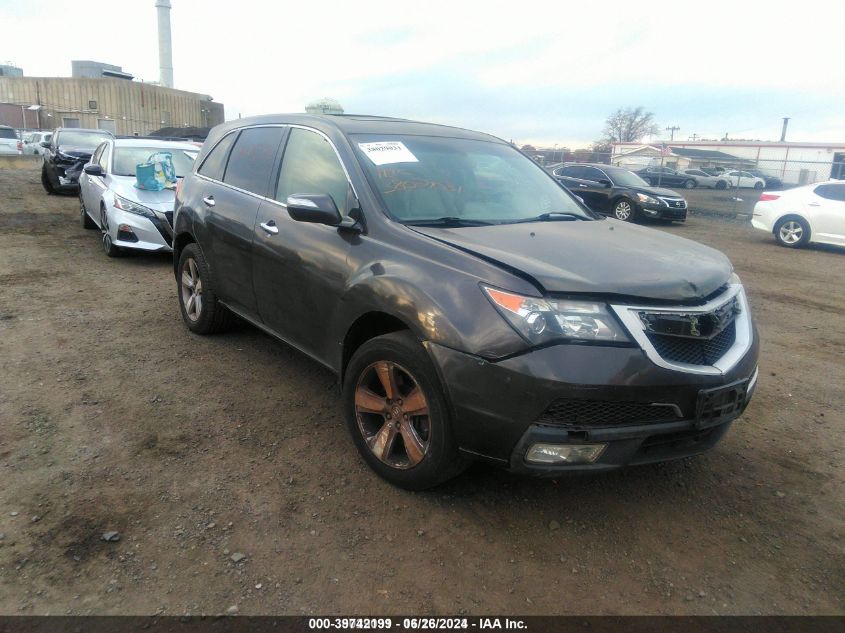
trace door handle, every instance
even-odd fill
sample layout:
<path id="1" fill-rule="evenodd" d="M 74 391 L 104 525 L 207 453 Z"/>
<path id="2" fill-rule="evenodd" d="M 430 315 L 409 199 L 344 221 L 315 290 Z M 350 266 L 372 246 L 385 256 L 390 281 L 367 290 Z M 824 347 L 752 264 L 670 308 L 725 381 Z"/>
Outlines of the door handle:
<path id="1" fill-rule="evenodd" d="M 206 205 L 210 207 L 214 207 L 215 206 L 215 202 L 214 197 L 210 195 L 210 196 L 205 197 L 204 196 L 203 201 Z"/>
<path id="2" fill-rule="evenodd" d="M 271 220 L 260 224 L 260 227 L 270 235 L 275 235 L 279 233 L 279 228 L 275 225 L 275 221 Z"/>
<path id="3" fill-rule="evenodd" d="M 817 202 L 810 202 L 809 201 L 808 206 L 811 206 L 816 207 L 821 206 L 821 204 Z"/>

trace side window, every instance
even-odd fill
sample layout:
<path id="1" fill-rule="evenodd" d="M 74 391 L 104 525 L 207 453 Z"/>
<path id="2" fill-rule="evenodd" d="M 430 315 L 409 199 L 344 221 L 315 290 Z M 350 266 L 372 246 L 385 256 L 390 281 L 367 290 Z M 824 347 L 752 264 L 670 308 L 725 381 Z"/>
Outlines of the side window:
<path id="1" fill-rule="evenodd" d="M 108 173 L 108 166 L 110 154 L 110 148 L 108 142 L 102 145 L 103 150 L 101 154 L 100 158 L 97 162 L 100 166 L 104 172 Z"/>
<path id="2" fill-rule="evenodd" d="M 584 170 L 582 178 L 590 181 L 597 182 L 602 179 L 606 178 L 602 172 L 598 169 L 591 167 L 584 167 L 583 170 Z"/>
<path id="3" fill-rule="evenodd" d="M 199 174 L 215 180 L 222 181 L 228 155 L 237 133 L 230 133 L 222 139 L 206 157 L 198 171 Z"/>
<path id="4" fill-rule="evenodd" d="M 263 196 L 267 195 L 269 178 L 273 165 L 284 131 L 283 127 L 259 127 L 242 130 L 231 152 L 225 171 L 223 182 L 247 191 Z"/>
<path id="5" fill-rule="evenodd" d="M 284 203 L 290 194 L 327 194 L 331 196 L 343 216 L 348 212 L 346 203 L 349 184 L 334 149 L 324 137 L 314 132 L 298 128 L 292 128 L 286 147 L 275 193 L 275 199 Z"/>
<path id="6" fill-rule="evenodd" d="M 583 168 L 576 166 L 570 166 L 564 168 L 561 172 L 561 176 L 572 178 L 581 178 L 583 173 Z"/>
<path id="7" fill-rule="evenodd" d="M 819 196 L 826 199 L 838 201 L 845 201 L 845 184 L 827 184 L 819 186 L 814 189 L 814 193 Z"/>

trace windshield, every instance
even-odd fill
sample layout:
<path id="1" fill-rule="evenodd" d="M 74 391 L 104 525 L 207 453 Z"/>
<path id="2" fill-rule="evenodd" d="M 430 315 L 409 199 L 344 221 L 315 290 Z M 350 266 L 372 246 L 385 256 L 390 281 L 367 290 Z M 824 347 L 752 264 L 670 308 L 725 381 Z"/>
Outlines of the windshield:
<path id="1" fill-rule="evenodd" d="M 177 147 L 116 147 L 113 162 L 113 174 L 120 176 L 136 176 L 136 165 L 148 162 L 149 158 L 159 152 L 171 153 L 177 177 L 183 177 L 189 173 L 199 150 L 193 151 Z"/>
<path id="2" fill-rule="evenodd" d="M 10 128 L 0 128 L 0 138 L 16 139 L 17 137 L 15 130 Z"/>
<path id="3" fill-rule="evenodd" d="M 648 187 L 649 185 L 640 177 L 636 174 L 625 169 L 605 169 L 606 172 L 617 186 L 638 187 Z"/>
<path id="4" fill-rule="evenodd" d="M 72 131 L 65 130 L 59 133 L 57 141 L 58 145 L 64 147 L 69 147 L 94 150 L 101 142 L 114 138 L 110 134 L 106 133 L 94 132 Z"/>
<path id="5" fill-rule="evenodd" d="M 562 187 L 538 166 L 509 145 L 485 141 L 438 137 L 394 135 L 353 135 L 354 146 L 364 167 L 392 217 L 405 224 L 447 218 L 459 221 L 487 223 L 508 223 L 522 221 L 545 214 L 567 214 L 584 219 L 593 219 Z"/>

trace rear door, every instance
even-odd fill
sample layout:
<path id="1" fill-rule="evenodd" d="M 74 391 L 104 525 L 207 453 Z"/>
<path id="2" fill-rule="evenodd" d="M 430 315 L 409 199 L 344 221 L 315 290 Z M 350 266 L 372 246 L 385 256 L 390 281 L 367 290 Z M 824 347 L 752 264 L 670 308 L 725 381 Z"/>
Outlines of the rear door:
<path id="1" fill-rule="evenodd" d="M 588 166 L 583 166 L 582 182 L 585 186 L 579 188 L 579 194 L 587 203 L 590 208 L 596 211 L 603 212 L 607 212 L 610 207 L 610 195 L 612 188 L 601 183 L 600 181 L 605 180 L 610 181 L 607 175 L 601 170 L 597 168 Z"/>
<path id="2" fill-rule="evenodd" d="M 224 137 L 206 158 L 198 171 L 202 181 L 202 196 L 198 204 L 202 205 L 206 234 L 201 243 L 204 253 L 214 271 L 218 294 L 224 302 L 251 318 L 257 318 L 258 314 L 253 286 L 252 249 L 254 227 L 259 208 L 268 191 L 269 179 L 285 128 L 276 127 L 253 127 L 233 132 Z"/>
<path id="3" fill-rule="evenodd" d="M 326 333 L 339 304 L 348 274 L 347 255 L 353 241 L 358 241 L 358 235 L 325 225 L 294 221 L 288 213 L 284 202 L 290 194 L 326 194 L 332 197 L 343 217 L 357 204 L 346 174 L 332 143 L 323 135 L 311 129 L 291 127 L 280 166 L 272 181 L 272 197 L 276 202 L 265 202 L 261 207 L 254 237 L 254 284 L 260 316 L 266 325 L 287 341 L 308 354 L 326 362 Z"/>
<path id="4" fill-rule="evenodd" d="M 845 245 L 845 183 L 826 183 L 815 187 L 807 204 L 808 212 L 813 228 L 813 237 L 821 241 Z"/>

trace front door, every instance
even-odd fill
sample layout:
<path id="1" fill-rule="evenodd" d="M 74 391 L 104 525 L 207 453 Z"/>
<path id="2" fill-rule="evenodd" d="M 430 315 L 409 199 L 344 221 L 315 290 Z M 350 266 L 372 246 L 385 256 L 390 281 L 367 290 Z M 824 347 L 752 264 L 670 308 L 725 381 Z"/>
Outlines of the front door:
<path id="1" fill-rule="evenodd" d="M 309 129 L 291 128 L 271 196 L 276 202 L 263 202 L 255 227 L 253 267 L 255 292 L 262 321 L 285 340 L 310 355 L 326 362 L 330 352 L 326 345 L 326 333 L 337 309 L 347 277 L 347 254 L 351 245 L 360 237 L 331 226 L 294 221 L 288 213 L 284 202 L 290 194 L 326 194 L 331 196 L 344 217 L 355 203 L 348 180 L 332 145 L 323 135 Z"/>

